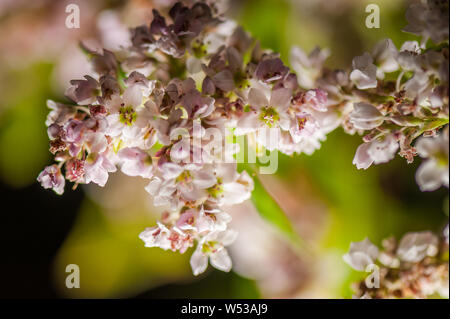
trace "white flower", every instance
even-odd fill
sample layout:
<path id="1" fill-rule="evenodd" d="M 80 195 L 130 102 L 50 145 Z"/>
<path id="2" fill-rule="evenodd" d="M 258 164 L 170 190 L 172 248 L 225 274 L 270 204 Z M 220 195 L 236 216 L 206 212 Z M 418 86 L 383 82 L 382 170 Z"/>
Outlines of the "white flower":
<path id="1" fill-rule="evenodd" d="M 216 26 L 216 32 L 212 33 L 206 35 L 204 43 L 207 43 L 207 53 L 215 53 L 223 45 L 227 38 L 233 35 L 239 27 L 238 28 L 236 21 L 230 20 L 226 20 Z M 225 2 L 223 1 L 217 1 L 220 2 Z"/>
<path id="2" fill-rule="evenodd" d="M 140 239 L 144 241 L 146 247 L 158 247 L 165 250 L 171 249 L 173 251 L 178 251 L 182 254 L 190 247 L 193 245 L 193 237 L 188 233 L 183 232 L 183 231 L 176 227 L 168 228 L 163 223 L 158 222 L 156 227 L 148 228 L 146 229 L 139 235 Z"/>
<path id="3" fill-rule="evenodd" d="M 340 124 L 340 116 L 332 109 L 325 111 L 319 111 L 311 107 L 306 104 L 302 104 L 299 110 L 296 111 L 295 115 L 290 118 L 290 123 L 289 132 L 283 131 L 280 132 L 278 142 L 277 149 L 284 154 L 291 155 L 295 153 L 299 154 L 303 153 L 310 155 L 315 151 L 321 147 L 321 142 L 326 140 L 326 134 L 335 129 Z"/>
<path id="4" fill-rule="evenodd" d="M 421 50 L 419 45 L 417 41 L 407 41 L 403 43 L 403 44 L 397 56 L 397 61 L 402 69 L 407 70 L 420 70 L 420 56 Z"/>
<path id="5" fill-rule="evenodd" d="M 377 43 L 373 49 L 372 54 L 375 63 L 378 67 L 377 72 L 378 70 L 377 78 L 384 79 L 384 73 L 390 73 L 398 70 L 399 66 L 397 60 L 396 60 L 398 52 L 397 49 L 391 39 L 383 39 Z"/>
<path id="6" fill-rule="evenodd" d="M 432 191 L 437 189 L 442 185 L 449 187 L 449 130 L 448 126 L 437 137 L 421 137 L 416 144 L 416 148 L 419 155 L 426 160 L 421 164 L 416 173 L 416 180 L 422 191 Z"/>
<path id="7" fill-rule="evenodd" d="M 123 173 L 129 176 L 140 176 L 144 178 L 151 178 L 153 169 L 151 156 L 144 151 L 136 147 L 131 148 L 127 148 L 121 149 L 118 153 L 118 158 L 122 161 L 121 168 Z"/>
<path id="8" fill-rule="evenodd" d="M 154 85 L 151 81 L 152 85 L 144 86 L 135 83 L 127 87 L 122 96 L 114 95 L 107 101 L 106 106 L 110 113 L 107 117 L 108 123 L 108 135 L 122 140 L 126 146 L 132 147 L 135 146 L 143 146 L 152 147 L 153 139 L 146 140 L 143 138 L 148 130 L 147 127 L 156 114 L 154 102 L 150 100 L 146 101 L 143 94 L 150 94 Z"/>
<path id="9" fill-rule="evenodd" d="M 249 92 L 248 97 L 248 104 L 254 109 L 244 113 L 238 121 L 235 133 L 237 135 L 243 135 L 257 130 L 261 128 L 278 128 L 280 127 L 285 130 L 289 130 L 290 120 L 287 111 L 291 102 L 292 94 L 292 90 L 285 88 L 280 88 L 272 90 L 269 86 L 262 84 L 257 87 L 252 87 Z"/>
<path id="10" fill-rule="evenodd" d="M 435 257 L 438 252 L 438 245 L 439 241 L 437 237 L 432 232 L 428 231 L 422 232 L 415 232 L 406 234 L 402 239 L 399 244 L 397 251 L 397 256 L 403 261 L 410 262 L 414 263 L 419 262 L 427 256 Z"/>
<path id="11" fill-rule="evenodd" d="M 208 116 L 213 112 L 215 107 L 214 102 L 215 102 L 214 98 L 209 97 L 205 97 L 197 90 L 193 89 L 186 93 L 181 100 L 181 104 L 188 114 L 189 117 L 195 119 L 200 118 L 204 118 Z"/>
<path id="12" fill-rule="evenodd" d="M 383 123 L 384 119 L 383 115 L 381 113 L 377 108 L 370 104 L 364 102 L 354 103 L 354 110 L 350 114 L 350 121 L 354 126 L 355 128 L 365 130 L 369 130 L 379 126 Z"/>
<path id="13" fill-rule="evenodd" d="M 65 179 L 61 173 L 60 168 L 56 165 L 50 165 L 52 166 L 47 166 L 39 175 L 37 179 L 45 189 L 49 189 L 50 188 L 52 189 L 59 195 L 63 194 L 64 190 L 65 183 Z"/>
<path id="14" fill-rule="evenodd" d="M 300 86 L 306 89 L 310 89 L 314 88 L 315 83 L 322 71 L 322 67 L 325 61 L 329 57 L 330 53 L 328 49 L 321 49 L 317 47 L 308 55 L 300 48 L 296 46 L 293 46 L 290 53 L 290 60 L 292 67 L 296 73 L 298 82 Z"/>
<path id="15" fill-rule="evenodd" d="M 176 227 L 183 231 L 190 230 L 194 231 L 199 234 L 205 234 L 209 232 L 226 231 L 228 223 L 232 220 L 230 215 L 217 208 L 206 208 L 202 205 L 199 209 L 197 208 L 188 209 L 182 213 L 176 222 Z"/>
<path id="16" fill-rule="evenodd" d="M 320 89 L 311 89 L 313 90 L 308 90 L 304 95 L 304 103 L 305 101 L 306 106 L 310 106 L 313 110 L 320 112 L 325 112 L 328 110 L 327 105 L 327 93 L 324 91 Z"/>
<path id="17" fill-rule="evenodd" d="M 146 247 L 158 247 L 165 250 L 170 249 L 171 245 L 169 240 L 170 230 L 160 222 L 157 222 L 157 226 L 151 228 L 147 228 L 142 232 L 140 233 L 139 238 L 144 241 Z"/>
<path id="18" fill-rule="evenodd" d="M 252 180 L 246 171 L 239 173 L 237 171 L 237 164 L 228 163 L 230 164 L 223 163 L 218 165 L 215 169 L 215 175 L 217 180 L 216 184 L 209 188 L 207 190 L 210 196 L 209 200 L 215 203 L 219 206 L 226 205 L 232 205 L 239 204 L 250 198 L 254 185 Z"/>
<path id="19" fill-rule="evenodd" d="M 115 172 L 117 169 L 113 162 L 111 161 L 112 157 L 110 156 L 111 152 L 108 150 L 102 153 L 91 153 L 86 160 L 85 165 L 85 183 L 87 184 L 93 182 L 97 184 L 102 187 L 106 185 L 110 172 Z"/>
<path id="20" fill-rule="evenodd" d="M 199 242 L 196 249 L 191 257 L 190 262 L 194 275 L 196 276 L 202 273 L 206 270 L 208 263 L 208 258 L 210 261 L 212 266 L 219 270 L 227 272 L 231 270 L 232 262 L 225 247 L 231 244 L 237 238 L 237 232 L 231 230 L 220 232 L 213 232 L 202 238 Z"/>
<path id="21" fill-rule="evenodd" d="M 379 138 L 371 142 L 365 143 L 359 146 L 356 152 L 355 156 L 353 160 L 353 164 L 357 166 L 358 169 L 366 169 L 374 163 L 376 164 L 385 163 L 393 159 L 399 147 L 398 141 L 396 139 L 393 134 L 389 134 L 389 135 Z"/>
<path id="22" fill-rule="evenodd" d="M 439 1 L 429 0 L 425 1 L 415 2 L 410 5 L 406 13 L 406 18 L 409 23 L 403 30 L 423 37 L 422 42 L 424 45 L 428 39 L 431 38 L 433 42 L 438 43 L 449 39 L 449 15 L 448 10 L 449 8 L 448 1 Z"/>
<path id="23" fill-rule="evenodd" d="M 371 143 L 363 143 L 358 147 L 353 160 L 353 164 L 356 165 L 357 169 L 366 169 L 370 167 L 373 163 L 373 160 L 368 153 L 368 149 L 371 147 Z"/>
<path id="24" fill-rule="evenodd" d="M 365 52 L 362 56 L 355 57 L 352 62 L 353 70 L 350 75 L 350 79 L 356 84 L 357 88 L 362 90 L 372 88 L 377 88 L 377 67 L 373 63 L 373 59 L 369 53 Z"/>
<path id="25" fill-rule="evenodd" d="M 88 75 L 86 75 L 84 80 L 74 80 L 70 81 L 71 85 L 66 91 L 65 95 L 73 101 L 77 102 L 80 105 L 93 104 L 97 99 L 97 92 L 99 84 L 95 79 Z"/>
<path id="26" fill-rule="evenodd" d="M 307 134 L 301 135 L 301 137 L 297 139 L 296 137 L 294 140 L 292 133 L 286 132 L 282 132 L 278 146 L 278 150 L 284 154 L 291 155 L 295 153 L 299 154 L 303 153 L 309 155 L 313 154 L 316 150 L 320 149 L 321 145 L 321 141 L 325 141 L 326 137 L 322 130 L 316 129 L 311 134 Z"/>
<path id="27" fill-rule="evenodd" d="M 377 247 L 371 243 L 369 239 L 367 238 L 360 242 L 352 242 L 350 246 L 350 250 L 347 254 L 343 256 L 344 261 L 349 265 L 356 270 L 362 271 L 366 269 L 367 266 L 374 263 L 378 256 L 379 251 Z"/>
<path id="28" fill-rule="evenodd" d="M 371 146 L 367 151 L 369 155 L 373 160 L 375 164 L 385 163 L 393 159 L 399 147 L 397 140 L 392 133 L 382 138 L 379 138 L 371 142 Z"/>
<path id="29" fill-rule="evenodd" d="M 46 126 L 48 127 L 53 124 L 63 125 L 65 123 L 71 118 L 72 118 L 75 113 L 75 109 L 72 106 L 59 103 L 57 103 L 51 100 L 47 100 L 47 107 L 51 109 L 51 110 L 48 115 L 45 122 Z"/>
<path id="30" fill-rule="evenodd" d="M 295 144 L 299 143 L 312 136 L 320 129 L 320 127 L 312 116 L 306 113 L 298 113 L 295 118 L 291 119 L 292 125 L 291 123 L 289 131 L 292 138 L 293 143 Z"/>
<path id="31" fill-rule="evenodd" d="M 427 73 L 421 70 L 414 71 L 413 77 L 407 81 L 404 85 L 404 89 L 407 97 L 413 99 L 417 98 L 417 103 L 420 104 L 432 93 L 432 83 L 430 82 L 430 78 Z"/>
<path id="32" fill-rule="evenodd" d="M 170 204 L 173 210 L 177 209 L 182 205 L 188 202 L 204 201 L 208 196 L 208 189 L 214 186 L 217 182 L 212 165 L 199 166 L 194 164 L 180 165 L 169 162 L 159 166 L 155 176 L 153 176 L 149 184 L 145 189 L 149 193 L 154 197 L 154 205 L 161 206 Z"/>

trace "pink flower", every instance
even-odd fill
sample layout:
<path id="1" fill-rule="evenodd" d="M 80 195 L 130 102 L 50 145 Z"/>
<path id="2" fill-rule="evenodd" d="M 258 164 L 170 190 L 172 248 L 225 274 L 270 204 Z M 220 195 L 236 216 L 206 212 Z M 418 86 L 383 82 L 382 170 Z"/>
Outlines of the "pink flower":
<path id="1" fill-rule="evenodd" d="M 422 191 L 432 191 L 437 189 L 443 185 L 448 187 L 449 183 L 449 131 L 448 126 L 436 137 L 421 137 L 416 144 L 417 151 L 420 156 L 425 159 L 416 172 L 416 180 Z"/>
<path id="2" fill-rule="evenodd" d="M 77 158 L 73 158 L 71 159 L 65 163 L 66 177 L 69 181 L 74 182 L 82 182 L 84 178 L 84 172 L 85 174 L 84 165 L 84 161 L 76 159 Z"/>
<path id="3" fill-rule="evenodd" d="M 83 142 L 83 134 L 86 128 L 83 122 L 75 119 L 70 119 L 64 126 L 64 135 L 62 140 L 68 145 L 70 156 L 77 156 L 81 149 Z"/>
<path id="4" fill-rule="evenodd" d="M 276 81 L 283 79 L 289 73 L 289 68 L 284 65 L 280 58 L 272 58 L 270 59 L 266 59 L 260 62 L 257 67 L 255 73 L 256 78 L 260 80 L 268 83 Z"/>
<path id="5" fill-rule="evenodd" d="M 68 88 L 66 92 L 66 96 L 72 100 L 80 105 L 92 104 L 97 100 L 97 96 L 98 92 L 99 84 L 95 79 L 90 76 L 86 75 L 84 80 L 73 80 L 70 82 L 72 86 Z"/>
<path id="6" fill-rule="evenodd" d="M 406 14 L 406 18 L 409 24 L 402 30 L 424 37 L 422 40 L 424 45 L 429 38 L 436 44 L 449 39 L 449 26 L 448 3 L 447 1 L 421 1 L 419 2 L 413 2 L 408 8 Z"/>
<path id="7" fill-rule="evenodd" d="M 194 164 L 182 165 L 169 162 L 157 166 L 158 168 L 151 180 L 149 184 L 145 189 L 154 197 L 154 205 L 161 206 L 170 204 L 174 210 L 188 202 L 204 201 L 208 196 L 207 189 L 215 185 L 216 181 L 214 174 L 213 167 L 210 165 L 203 167 Z"/>
<path id="8" fill-rule="evenodd" d="M 389 135 L 379 138 L 371 142 L 371 146 L 368 150 L 368 154 L 373 160 L 375 164 L 379 164 L 388 162 L 393 159 L 399 147 L 398 141 L 393 134 L 389 134 Z"/>
<path id="9" fill-rule="evenodd" d="M 176 227 L 169 229 L 163 223 L 158 222 L 156 227 L 148 228 L 143 231 L 138 237 L 145 242 L 145 247 L 158 247 L 164 250 L 178 251 L 183 254 L 187 249 L 193 245 L 193 237 L 189 234 L 182 231 Z"/>
<path id="10" fill-rule="evenodd" d="M 198 233 L 212 232 L 219 231 L 225 231 L 227 228 L 229 223 L 232 219 L 230 215 L 220 209 L 216 208 L 210 208 L 206 209 L 202 207 L 198 214 L 198 218 L 196 222 L 196 228 Z"/>
<path id="11" fill-rule="evenodd" d="M 377 43 L 374 47 L 372 52 L 372 56 L 374 60 L 376 65 L 378 65 L 377 74 L 377 78 L 384 79 L 384 73 L 389 73 L 397 71 L 399 67 L 397 60 L 398 51 L 395 45 L 391 39 L 383 39 Z"/>
<path id="12" fill-rule="evenodd" d="M 265 85 L 260 85 L 257 87 L 253 87 L 249 90 L 248 97 L 248 102 L 252 110 L 244 113 L 238 121 L 235 133 L 237 135 L 241 135 L 253 132 L 260 128 L 277 128 L 281 127 L 285 130 L 289 130 L 290 120 L 287 111 L 291 103 L 292 94 L 292 90 L 285 88 L 272 89 Z"/>
<path id="13" fill-rule="evenodd" d="M 57 103 L 51 100 L 47 100 L 47 105 L 51 110 L 47 117 L 45 124 L 47 125 L 47 127 L 53 124 L 63 125 L 66 122 L 75 114 L 75 110 L 73 106 L 61 104 L 62 103 Z"/>
<path id="14" fill-rule="evenodd" d="M 295 46 L 291 48 L 290 57 L 290 61 L 294 70 L 297 75 L 298 84 L 303 88 L 308 89 L 312 89 L 314 86 L 322 71 L 322 67 L 325 61 L 328 57 L 330 55 L 330 51 L 327 49 L 321 49 L 317 47 L 308 55 L 300 48 Z"/>
<path id="15" fill-rule="evenodd" d="M 236 164 L 227 164 L 219 164 L 214 170 L 214 175 L 216 179 L 216 183 L 206 190 L 209 194 L 209 201 L 213 202 L 220 206 L 225 205 L 232 205 L 239 204 L 250 198 L 254 185 L 252 180 L 246 171 L 238 173 Z"/>
<path id="16" fill-rule="evenodd" d="M 175 225 L 177 228 L 183 231 L 192 231 L 199 234 L 206 234 L 210 232 L 219 231 L 224 231 L 227 229 L 227 225 L 231 220 L 231 216 L 218 208 L 212 208 L 202 206 L 198 208 L 192 208 L 187 210 L 182 213 L 176 222 Z"/>
<path id="17" fill-rule="evenodd" d="M 62 195 L 64 191 L 65 181 L 65 180 L 61 172 L 59 167 L 56 165 L 50 165 L 52 166 L 47 166 L 39 175 L 37 179 L 45 189 L 53 189 L 58 195 Z"/>
<path id="18" fill-rule="evenodd" d="M 181 214 L 176 223 L 176 227 L 182 230 L 182 231 L 187 230 L 196 230 L 195 222 L 198 216 L 198 213 L 196 209 L 189 209 L 187 210 Z"/>
<path id="19" fill-rule="evenodd" d="M 108 155 L 108 150 L 100 154 L 98 153 L 91 153 L 86 160 L 85 165 L 85 183 L 89 184 L 88 183 L 92 182 L 97 184 L 102 187 L 106 185 L 110 172 L 114 172 L 117 170 L 115 165 L 111 161 Z"/>
<path id="20" fill-rule="evenodd" d="M 365 143 L 359 146 L 356 152 L 355 156 L 353 160 L 353 164 L 357 166 L 358 169 L 366 169 L 372 165 L 372 163 L 379 164 L 388 162 L 393 159 L 399 147 L 398 141 L 393 134 L 389 134 L 386 136 L 381 137 L 371 142 Z"/>
<path id="21" fill-rule="evenodd" d="M 146 101 L 147 95 L 151 94 L 155 85 L 153 81 L 144 81 L 139 74 L 131 74 L 134 76 L 127 79 L 130 84 L 124 92 L 122 96 L 117 95 L 113 95 L 110 100 L 105 103 L 106 107 L 110 114 L 107 116 L 108 126 L 108 135 L 116 138 L 120 138 L 125 142 L 127 146 L 142 146 L 146 145 L 152 147 L 153 140 L 142 141 L 146 135 L 151 121 L 156 114 L 156 109 L 152 100 Z"/>
<path id="22" fill-rule="evenodd" d="M 129 176 L 140 176 L 144 178 L 151 178 L 153 174 L 152 158 L 148 153 L 136 147 L 128 148 L 121 149 L 118 153 L 118 157 L 121 162 L 121 169 L 123 173 Z"/>
<path id="23" fill-rule="evenodd" d="M 190 262 L 194 275 L 196 276 L 202 273 L 206 270 L 208 263 L 208 258 L 210 261 L 212 266 L 222 271 L 227 272 L 231 270 L 232 262 L 225 247 L 231 244 L 237 238 L 237 232 L 230 230 L 222 232 L 213 232 L 202 238 L 199 242 L 196 249 L 191 257 Z"/>
<path id="24" fill-rule="evenodd" d="M 350 115 L 350 121 L 356 129 L 366 130 L 370 130 L 381 125 L 384 121 L 384 117 L 378 109 L 372 105 L 364 102 L 354 103 L 354 108 Z"/>
<path id="25" fill-rule="evenodd" d="M 368 153 L 368 149 L 371 147 L 371 143 L 363 143 L 358 147 L 355 155 L 353 160 L 353 164 L 356 165 L 357 169 L 365 169 L 369 168 L 372 164 L 373 160 Z"/>
<path id="26" fill-rule="evenodd" d="M 199 118 L 205 118 L 213 112 L 215 106 L 214 105 L 215 100 L 209 97 L 205 97 L 198 91 L 194 89 L 190 91 L 183 97 L 181 101 L 181 105 L 185 108 L 189 117 L 194 119 Z"/>
<path id="27" fill-rule="evenodd" d="M 146 247 L 158 247 L 165 250 L 170 249 L 171 245 L 169 238 L 170 234 L 170 230 L 160 222 L 158 222 L 156 227 L 147 228 L 142 232 L 140 233 L 139 238 L 144 241 Z"/>
<path id="28" fill-rule="evenodd" d="M 355 242 L 351 243 L 350 250 L 347 254 L 343 256 L 344 261 L 356 270 L 362 271 L 365 270 L 368 265 L 373 264 L 378 257 L 379 250 L 376 246 L 372 244 L 368 238 L 367 238 L 360 242 Z"/>
<path id="29" fill-rule="evenodd" d="M 438 238 L 432 232 L 428 231 L 422 232 L 415 232 L 406 234 L 401 240 L 396 253 L 399 258 L 404 261 L 417 263 L 424 259 L 427 255 L 432 257 L 437 254 L 439 250 L 438 246 L 439 242 Z"/>
<path id="30" fill-rule="evenodd" d="M 308 90 L 304 95 L 304 102 L 308 105 L 310 106 L 317 111 L 322 112 L 326 112 L 327 110 L 327 93 L 324 91 L 320 89 L 314 89 L 312 90 Z"/>
<path id="31" fill-rule="evenodd" d="M 362 56 L 355 57 L 352 62 L 353 66 L 353 70 L 350 75 L 350 79 L 356 84 L 357 88 L 362 90 L 372 88 L 377 88 L 377 77 L 376 79 L 377 71 L 377 67 L 373 64 L 373 60 L 369 53 L 365 52 Z"/>

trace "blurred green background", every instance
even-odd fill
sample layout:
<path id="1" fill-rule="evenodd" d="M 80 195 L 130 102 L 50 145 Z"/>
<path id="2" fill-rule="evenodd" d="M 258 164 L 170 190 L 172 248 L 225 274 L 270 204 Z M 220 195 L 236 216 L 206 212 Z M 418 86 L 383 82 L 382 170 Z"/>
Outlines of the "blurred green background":
<path id="1" fill-rule="evenodd" d="M 80 77 L 84 61 L 77 54 L 76 43 L 82 39 L 97 39 L 102 37 L 102 27 L 97 23 L 99 15 L 106 19 L 104 12 L 113 13 L 128 27 L 150 18 L 152 6 L 165 6 L 171 1 L 34 1 L 0 1 L 0 191 L 3 203 L 0 218 L 2 246 L 0 292 L 1 297 L 146 297 L 150 298 L 181 297 L 253 298 L 266 297 L 299 298 L 334 298 L 351 297 L 350 283 L 361 278 L 361 274 L 352 271 L 341 261 L 351 242 L 361 240 L 367 236 L 378 245 L 383 238 L 393 235 L 398 237 L 406 232 L 428 229 L 439 232 L 447 222 L 448 191 L 444 189 L 431 193 L 421 193 L 415 183 L 414 174 L 420 161 L 408 166 L 402 158 L 359 172 L 351 163 L 361 137 L 345 135 L 340 128 L 330 134 L 320 150 L 311 156 L 304 155 L 291 157 L 280 155 L 278 174 L 263 179 L 269 191 L 285 211 L 295 229 L 313 248 L 313 255 L 296 251 L 263 221 L 249 241 L 244 235 L 240 244 L 248 245 L 255 257 L 247 258 L 236 248 L 231 249 L 236 271 L 226 274 L 211 269 L 199 278 L 194 278 L 189 267 L 190 250 L 184 255 L 144 247 L 137 234 L 154 224 L 160 212 L 151 207 L 151 200 L 143 190 L 144 182 L 115 174 L 107 188 L 81 187 L 74 191 L 67 188 L 63 196 L 59 197 L 37 185 L 36 178 L 42 168 L 51 162 L 45 125 L 47 99 L 63 100 L 64 89 L 73 75 Z M 263 46 L 279 52 L 287 65 L 291 46 L 298 45 L 308 52 L 317 45 L 330 48 L 332 53 L 327 65 L 333 68 L 349 68 L 353 57 L 371 49 L 379 39 L 390 37 L 399 48 L 402 42 L 417 38 L 399 31 L 407 24 L 404 17 L 407 1 L 393 0 L 366 1 L 354 0 L 231 0 L 230 15 L 261 41 Z M 64 28 L 65 6 L 69 3 L 78 3 L 81 8 L 81 27 L 78 31 Z M 377 3 L 381 9 L 381 29 L 367 29 L 364 25 L 367 3 Z M 79 264 L 81 275 L 81 289 L 70 289 L 64 287 L 66 264 Z M 233 217 L 241 233 L 247 228 L 239 213 L 251 220 L 259 218 L 249 213 L 252 208 L 248 204 L 233 211 Z M 277 283 L 273 285 L 266 272 L 256 271 L 262 261 Z M 266 249 L 268 238 L 272 246 Z"/>

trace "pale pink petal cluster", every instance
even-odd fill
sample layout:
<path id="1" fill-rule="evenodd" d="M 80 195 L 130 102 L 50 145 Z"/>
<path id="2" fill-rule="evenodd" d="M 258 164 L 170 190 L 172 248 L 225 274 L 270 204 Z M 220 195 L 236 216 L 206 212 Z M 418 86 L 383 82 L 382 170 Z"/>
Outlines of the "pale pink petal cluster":
<path id="1" fill-rule="evenodd" d="M 95 183 L 102 187 L 106 185 L 110 174 L 119 170 L 125 175 L 147 179 L 146 191 L 152 196 L 154 205 L 163 207 L 165 213 L 155 227 L 148 228 L 139 235 L 147 247 L 158 247 L 183 253 L 190 247 L 197 245 L 191 261 L 195 276 L 205 271 L 208 261 L 215 267 L 224 271 L 231 270 L 231 261 L 225 248 L 236 238 L 236 233 L 227 228 L 231 218 L 223 209 L 249 199 L 254 186 L 253 180 L 246 171 L 239 171 L 235 157 L 240 148 L 233 138 L 245 136 L 255 149 L 264 147 L 270 151 L 311 154 L 325 138 L 326 133 L 339 124 L 337 118 L 329 115 L 326 91 L 312 87 L 306 89 L 299 87 L 296 75 L 284 64 L 276 53 L 261 49 L 257 42 L 233 21 L 224 18 L 216 4 L 201 1 L 186 5 L 176 2 L 165 17 L 154 9 L 152 23 L 132 29 L 128 48 L 124 48 L 119 52 L 92 49 L 82 44 L 91 61 L 96 74 L 72 81 L 65 95 L 71 102 L 66 105 L 49 101 L 50 112 L 47 121 L 50 149 L 58 163 L 47 167 L 37 178 L 44 186 L 62 195 L 66 179 L 77 184 Z M 265 128 L 276 132 L 277 139 L 268 140 L 256 134 Z M 318 52 L 310 56 L 312 66 L 320 64 L 324 57 Z"/>
<path id="2" fill-rule="evenodd" d="M 367 278 L 356 285 L 356 298 L 429 298 L 435 296 L 439 296 L 443 298 L 448 298 L 449 293 L 448 289 L 449 277 L 448 261 L 445 257 L 448 252 L 448 241 L 445 233 L 440 237 L 429 231 L 406 233 L 398 243 L 393 237 L 383 240 L 381 250 L 367 239 L 360 242 L 351 243 L 350 250 L 343 258 L 346 263 L 356 270 L 370 272 L 373 279 L 376 275 L 376 286 L 369 286 Z"/>
<path id="3" fill-rule="evenodd" d="M 51 151 L 57 163 L 46 167 L 37 179 L 44 186 L 62 195 L 66 179 L 78 185 L 92 183 L 105 186 L 111 173 L 121 170 L 125 175 L 142 178 L 147 181 L 146 191 L 152 196 L 155 206 L 164 206 L 165 212 L 157 226 L 144 230 L 140 236 L 147 246 L 182 252 L 196 245 L 190 262 L 195 276 L 205 271 L 209 261 L 217 269 L 229 271 L 232 265 L 226 249 L 236 237 L 235 232 L 227 228 L 231 218 L 224 210 L 225 206 L 238 204 L 250 198 L 254 186 L 252 178 L 245 171 L 239 170 L 235 161 L 241 145 L 234 141 L 243 136 L 254 150 L 281 152 L 288 155 L 304 153 L 308 155 L 319 149 L 327 134 L 340 125 L 346 133 L 363 135 L 363 143 L 358 147 L 353 162 L 358 169 L 368 169 L 371 165 L 389 162 L 398 154 L 406 158 L 410 164 L 417 154 L 425 159 L 417 172 L 416 179 L 422 190 L 432 190 L 448 185 L 449 54 L 448 41 L 448 18 L 437 1 L 429 1 L 411 6 L 407 14 L 408 26 L 406 30 L 437 42 L 428 48 L 413 41 L 404 42 L 399 51 L 390 39 L 381 40 L 370 53 L 366 52 L 354 58 L 351 70 L 331 70 L 323 66 L 330 52 L 316 48 L 308 55 L 299 48 L 292 48 L 291 61 L 294 72 L 281 61 L 279 54 L 261 48 L 260 44 L 234 22 L 222 16 L 222 7 L 214 1 L 194 1 L 189 5 L 176 2 L 165 16 L 154 9 L 152 23 L 132 28 L 128 47 L 116 52 L 82 47 L 90 58 L 95 75 L 71 81 L 65 96 L 72 102 L 65 104 L 48 101 L 50 112 L 46 121 Z M 360 270 L 377 259 L 378 251 L 367 240 L 352 246 L 345 261 Z M 399 254 L 415 260 L 422 254 L 421 237 L 405 241 Z"/>

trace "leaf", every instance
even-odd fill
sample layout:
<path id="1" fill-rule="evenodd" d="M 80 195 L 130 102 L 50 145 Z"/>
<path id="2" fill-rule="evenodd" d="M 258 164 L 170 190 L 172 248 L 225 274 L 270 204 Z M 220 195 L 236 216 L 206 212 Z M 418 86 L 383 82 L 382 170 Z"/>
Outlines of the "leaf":
<path id="1" fill-rule="evenodd" d="M 272 225 L 293 244 L 297 246 L 303 246 L 303 241 L 299 235 L 295 230 L 289 219 L 276 201 L 266 189 L 260 180 L 255 168 L 247 164 L 243 168 L 254 178 L 254 188 L 251 199 L 261 217 Z"/>
<path id="2" fill-rule="evenodd" d="M 449 119 L 447 118 L 435 118 L 437 119 L 428 120 L 421 129 L 417 131 L 414 137 L 415 138 L 416 138 L 422 135 L 424 132 L 433 130 L 441 128 L 443 126 L 448 124 L 449 123 Z"/>

